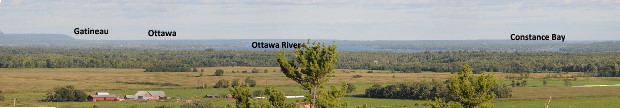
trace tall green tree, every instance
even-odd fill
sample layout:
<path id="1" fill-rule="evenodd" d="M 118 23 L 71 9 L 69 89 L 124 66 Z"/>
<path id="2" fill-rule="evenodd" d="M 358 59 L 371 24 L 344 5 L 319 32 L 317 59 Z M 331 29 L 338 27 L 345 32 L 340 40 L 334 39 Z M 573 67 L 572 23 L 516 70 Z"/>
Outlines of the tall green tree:
<path id="1" fill-rule="evenodd" d="M 55 102 L 72 101 L 80 101 L 78 102 L 86 101 L 87 96 L 88 96 L 84 91 L 80 90 L 79 90 L 70 85 L 68 85 L 64 87 L 56 87 L 54 90 L 54 92 L 48 94 L 47 98 L 44 100 L 49 101 Z"/>
<path id="2" fill-rule="evenodd" d="M 321 94 L 318 100 L 317 101 L 317 105 L 314 105 L 320 108 L 346 108 L 348 107 L 348 103 L 339 103 L 338 101 L 344 96 L 348 86 L 347 84 L 343 82 L 341 87 L 337 87 L 333 86 L 330 87 L 331 89 L 327 91 L 319 91 L 320 95 Z"/>
<path id="3" fill-rule="evenodd" d="M 246 86 L 231 86 L 231 88 L 229 88 L 229 93 L 230 91 L 233 96 L 233 97 L 236 101 L 236 107 L 239 108 L 251 108 L 250 97 L 250 91 L 248 87 Z M 237 81 L 235 85 L 241 85 L 239 81 Z"/>
<path id="4" fill-rule="evenodd" d="M 294 57 L 295 61 L 289 60 L 286 56 L 285 52 L 287 51 L 283 50 L 278 54 L 277 59 L 280 65 L 282 72 L 289 78 L 300 84 L 304 89 L 309 91 L 310 94 L 309 99 L 311 108 L 314 108 L 316 104 L 320 94 L 319 92 L 325 83 L 329 81 L 328 75 L 333 73 L 334 67 L 335 62 L 336 64 L 337 55 L 336 50 L 337 46 L 334 44 L 327 46 L 323 43 L 315 42 L 317 41 L 311 42 L 308 39 L 308 42 L 301 44 L 300 47 L 294 50 Z"/>
<path id="5" fill-rule="evenodd" d="M 295 107 L 295 105 L 294 103 L 290 103 L 286 102 L 286 98 L 284 94 L 284 93 L 281 92 L 274 87 L 266 87 L 264 91 L 266 96 L 270 103 L 271 103 L 272 107 L 279 108 L 288 108 Z"/>
<path id="6" fill-rule="evenodd" d="M 473 108 L 482 104 L 488 104 L 488 102 L 495 97 L 495 93 L 489 92 L 497 83 L 497 79 L 491 74 L 484 74 L 477 76 L 472 76 L 472 70 L 469 65 L 466 64 L 461 72 L 460 72 L 455 75 L 453 75 L 449 85 L 448 84 L 448 89 L 452 92 L 452 96 L 454 96 L 457 101 L 466 108 Z"/>

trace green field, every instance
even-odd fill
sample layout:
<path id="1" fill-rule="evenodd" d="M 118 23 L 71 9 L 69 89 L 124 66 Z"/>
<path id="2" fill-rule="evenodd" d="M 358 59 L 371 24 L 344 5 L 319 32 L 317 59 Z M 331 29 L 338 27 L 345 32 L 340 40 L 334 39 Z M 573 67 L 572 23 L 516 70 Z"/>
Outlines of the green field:
<path id="1" fill-rule="evenodd" d="M 251 88 L 251 90 L 261 90 L 267 86 L 274 86 L 287 95 L 303 95 L 307 92 L 302 90 L 299 85 L 287 78 L 281 72 L 272 72 L 279 69 L 275 67 L 207 67 L 204 74 L 209 75 L 213 74 L 216 69 L 222 69 L 226 71 L 224 76 L 212 76 L 196 77 L 201 72 L 145 72 L 141 69 L 78 68 L 60 68 L 56 69 L 34 68 L 0 69 L 0 89 L 4 91 L 5 100 L 0 102 L 0 106 L 13 106 L 13 98 L 17 99 L 16 106 L 43 106 L 67 108 L 77 108 L 97 106 L 101 108 L 122 108 L 136 106 L 140 108 L 150 108 L 164 105 L 177 107 L 183 104 L 188 100 L 207 100 L 218 106 L 234 105 L 234 99 L 207 99 L 202 96 L 209 94 L 229 94 L 226 88 L 210 88 L 219 79 L 233 79 L 250 77 L 258 82 L 258 87 Z M 544 107 L 549 97 L 553 97 L 550 106 L 555 107 L 620 107 L 616 104 L 609 104 L 620 100 L 620 87 L 565 87 L 561 78 L 550 78 L 547 88 L 542 86 L 541 77 L 550 75 L 547 73 L 533 73 L 529 79 L 527 87 L 514 87 L 511 98 L 493 99 L 494 106 L 502 108 L 521 107 Z M 386 84 L 403 83 L 417 81 L 444 80 L 450 77 L 450 73 L 435 73 L 431 72 L 417 73 L 392 73 L 388 71 L 372 71 L 375 73 L 366 73 L 370 70 L 336 70 L 335 75 L 329 83 L 329 85 L 339 84 L 343 81 L 354 83 L 357 88 L 353 93 L 350 93 L 340 101 L 347 102 L 353 106 L 366 105 L 372 107 L 427 107 L 424 100 L 383 99 L 356 97 L 364 94 L 364 90 L 375 84 Z M 73 85 L 77 88 L 85 90 L 89 95 L 98 92 L 109 92 L 118 96 L 133 94 L 138 91 L 156 90 L 166 92 L 167 97 L 173 98 L 150 102 L 142 101 L 119 101 L 97 102 L 40 102 L 55 86 Z M 572 85 L 620 84 L 618 78 L 607 78 L 579 77 L 577 81 L 573 81 Z M 137 81 L 180 84 L 180 86 L 145 85 L 120 83 L 116 81 Z M 518 74 L 494 73 L 505 84 L 511 83 L 503 76 L 518 76 Z M 232 73 L 231 71 L 251 70 L 255 68 L 262 71 L 259 73 Z M 208 85 L 206 89 L 196 89 L 195 86 Z M 304 99 L 288 99 L 295 103 Z M 362 78 L 353 78 L 352 75 L 362 75 Z M 563 76 L 575 75 L 578 73 L 567 73 Z M 261 72 L 268 69 L 267 73 Z"/>

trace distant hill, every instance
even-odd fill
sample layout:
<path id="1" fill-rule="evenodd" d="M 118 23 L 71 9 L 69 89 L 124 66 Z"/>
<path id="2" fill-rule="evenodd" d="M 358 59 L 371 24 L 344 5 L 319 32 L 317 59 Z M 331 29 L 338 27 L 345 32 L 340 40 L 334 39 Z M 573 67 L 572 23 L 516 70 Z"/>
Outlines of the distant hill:
<path id="1" fill-rule="evenodd" d="M 5 34 L 1 32 L 0 33 L 0 41 L 68 41 L 75 40 L 73 37 L 62 34 Z"/>

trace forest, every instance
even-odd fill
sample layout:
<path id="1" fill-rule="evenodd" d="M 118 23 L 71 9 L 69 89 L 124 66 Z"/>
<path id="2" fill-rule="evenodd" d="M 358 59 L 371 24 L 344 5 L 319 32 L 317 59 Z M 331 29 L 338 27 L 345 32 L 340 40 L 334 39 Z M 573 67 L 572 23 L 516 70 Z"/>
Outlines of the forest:
<path id="1" fill-rule="evenodd" d="M 620 58 L 620 54 L 613 52 L 523 52 L 501 51 L 470 51 L 461 50 L 457 51 L 432 51 L 405 53 L 391 52 L 368 52 L 340 51 L 338 54 L 338 62 L 335 68 L 342 69 L 359 69 L 382 70 L 392 70 L 396 72 L 402 72 L 409 73 L 425 71 L 440 72 L 458 72 L 463 64 L 470 64 L 475 69 L 473 73 L 488 72 L 497 72 L 516 73 L 523 72 L 527 73 L 548 72 L 590 72 L 607 71 L 599 76 L 617 76 L 617 65 Z M 275 57 L 279 51 L 257 51 L 243 50 L 239 51 L 231 50 L 161 50 L 139 49 L 58 49 L 36 48 L 18 48 L 0 47 L 0 68 L 140 68 L 144 69 L 151 68 L 179 67 L 180 66 L 189 68 L 194 67 L 242 66 L 263 67 L 271 67 L 278 66 Z"/>

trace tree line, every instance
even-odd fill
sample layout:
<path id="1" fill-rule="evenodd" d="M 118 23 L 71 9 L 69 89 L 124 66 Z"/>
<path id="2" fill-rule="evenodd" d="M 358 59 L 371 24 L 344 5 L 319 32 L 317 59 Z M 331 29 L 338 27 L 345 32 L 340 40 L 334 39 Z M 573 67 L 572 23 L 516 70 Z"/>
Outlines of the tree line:
<path id="1" fill-rule="evenodd" d="M 369 88 L 365 92 L 365 96 L 372 98 L 380 98 L 401 99 L 427 100 L 431 100 L 435 98 L 440 98 L 444 97 L 449 98 L 454 97 L 449 90 L 447 85 L 450 84 L 450 80 L 444 81 L 438 81 L 434 80 L 432 81 L 418 82 L 414 82 L 409 84 L 405 83 L 402 83 L 384 86 L 379 84 L 376 84 Z M 512 96 L 511 89 L 509 85 L 502 85 L 498 84 L 488 91 L 489 92 L 495 94 L 495 97 L 500 98 L 508 98 Z"/>
<path id="2" fill-rule="evenodd" d="M 566 46 L 559 49 L 560 51 L 579 52 L 615 52 L 620 51 L 620 42 L 616 41 L 607 41 L 603 42 L 599 42 L 589 43 L 585 44 L 585 43 L 573 45 Z"/>
<path id="3" fill-rule="evenodd" d="M 463 64 L 471 64 L 471 67 L 475 68 L 474 73 L 487 72 L 527 73 L 540 72 L 590 72 L 595 69 L 600 70 L 606 69 L 606 67 L 616 65 L 620 63 L 620 53 L 606 52 L 516 52 L 494 51 L 430 51 L 410 53 L 384 52 L 349 52 L 343 51 L 339 53 L 335 67 L 341 69 L 393 70 L 399 72 L 403 72 L 410 73 L 423 71 L 442 72 L 458 72 Z M 31 48 L 18 48 L 0 47 L 0 68 L 139 68 L 148 69 L 145 71 L 188 71 L 192 67 L 242 66 L 265 67 L 272 67 L 279 66 L 278 62 L 274 59 L 279 51 L 253 51 L 213 50 L 148 50 L 126 49 L 53 49 Z"/>

